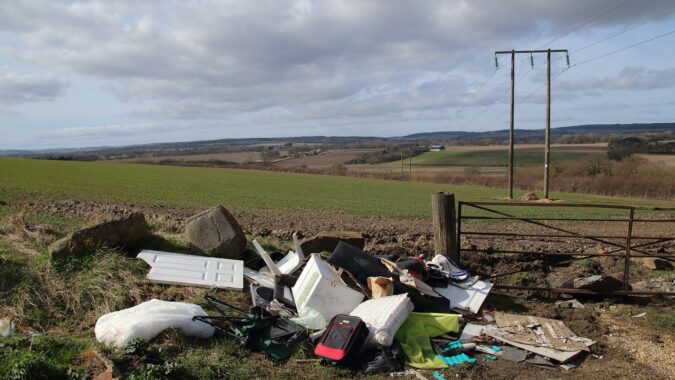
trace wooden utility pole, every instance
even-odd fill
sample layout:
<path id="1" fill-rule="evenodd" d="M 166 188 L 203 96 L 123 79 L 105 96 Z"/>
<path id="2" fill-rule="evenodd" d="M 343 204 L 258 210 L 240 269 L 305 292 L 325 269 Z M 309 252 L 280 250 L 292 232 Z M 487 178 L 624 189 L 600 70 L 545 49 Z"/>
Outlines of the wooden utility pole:
<path id="1" fill-rule="evenodd" d="M 403 176 L 404 172 L 404 162 L 403 147 L 401 147 L 401 176 Z"/>
<path id="2" fill-rule="evenodd" d="M 408 150 L 409 166 L 409 174 L 413 173 L 412 172 L 412 149 L 410 149 Z"/>
<path id="3" fill-rule="evenodd" d="M 510 116 L 509 143 L 509 177 L 508 186 L 509 184 L 508 197 L 509 199 L 513 199 L 514 175 L 514 122 L 515 100 L 515 50 L 511 50 L 511 93 Z"/>
<path id="4" fill-rule="evenodd" d="M 547 95 L 546 118 L 545 145 L 545 162 L 544 185 L 544 199 L 549 199 L 549 183 L 550 179 L 549 175 L 550 165 L 550 126 L 551 104 L 551 49 L 547 49 Z"/>
<path id="5" fill-rule="evenodd" d="M 436 254 L 441 254 L 448 255 L 457 262 L 459 262 L 459 255 L 457 241 L 455 222 L 455 198 L 454 194 L 440 192 L 432 194 L 432 213 L 434 233 L 434 248 Z"/>
<path id="6" fill-rule="evenodd" d="M 568 53 L 567 49 L 560 49 L 556 50 L 549 49 L 545 50 L 522 50 L 496 51 L 494 55 L 511 54 L 511 94 L 510 117 L 509 144 L 509 186 L 508 195 L 509 199 L 513 199 L 514 175 L 514 127 L 515 117 L 514 113 L 515 103 L 515 54 L 529 54 L 531 55 L 543 53 L 547 53 L 547 103 L 545 157 L 545 177 L 544 181 L 545 185 L 545 198 L 548 198 L 549 180 L 550 151 L 550 73 L 551 53 Z"/>

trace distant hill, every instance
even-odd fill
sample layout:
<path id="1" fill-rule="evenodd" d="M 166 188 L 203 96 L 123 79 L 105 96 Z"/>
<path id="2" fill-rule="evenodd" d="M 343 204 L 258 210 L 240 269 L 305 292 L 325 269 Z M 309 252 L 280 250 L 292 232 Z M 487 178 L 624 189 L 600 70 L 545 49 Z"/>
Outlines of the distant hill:
<path id="1" fill-rule="evenodd" d="M 375 145 L 406 143 L 417 143 L 423 145 L 438 143 L 456 142 L 469 145 L 480 140 L 496 143 L 502 143 L 508 140 L 508 130 L 483 132 L 451 131 L 426 132 L 388 138 L 372 136 L 308 136 L 277 138 L 244 138 L 146 144 L 117 147 L 91 147 L 75 149 L 11 150 L 0 151 L 0 156 L 25 156 L 29 157 L 84 160 L 89 159 L 135 157 L 143 155 L 153 155 L 157 156 L 240 151 L 249 150 L 255 145 L 261 152 L 264 145 L 293 144 L 323 144 L 336 146 Z M 649 132 L 675 132 L 675 123 L 636 123 L 634 124 L 601 124 L 581 125 L 555 128 L 551 130 L 553 140 L 564 136 L 589 135 L 612 137 L 620 137 Z M 516 143 L 532 143 L 543 142 L 545 129 L 529 130 L 515 130 Z"/>
<path id="2" fill-rule="evenodd" d="M 571 134 L 597 134 L 601 135 L 622 134 L 620 135 L 650 132 L 675 132 L 675 123 L 636 123 L 634 124 L 594 124 L 552 128 L 551 133 L 553 138 Z M 413 134 L 399 137 L 400 139 L 413 140 L 461 140 L 484 139 L 507 139 L 509 134 L 509 129 L 495 131 L 481 132 L 449 131 L 445 132 L 430 132 Z M 528 130 L 516 129 L 514 132 L 517 138 L 544 138 L 545 129 Z"/>

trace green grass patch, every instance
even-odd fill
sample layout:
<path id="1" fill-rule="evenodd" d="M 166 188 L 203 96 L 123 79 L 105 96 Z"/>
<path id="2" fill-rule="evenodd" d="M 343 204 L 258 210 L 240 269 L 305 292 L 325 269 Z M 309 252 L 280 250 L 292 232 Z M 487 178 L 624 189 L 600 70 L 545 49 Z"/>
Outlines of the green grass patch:
<path id="1" fill-rule="evenodd" d="M 653 326 L 659 329 L 664 329 L 675 330 L 675 312 L 672 308 L 656 312 L 648 313 L 648 322 Z"/>
<path id="2" fill-rule="evenodd" d="M 412 165 L 423 166 L 508 166 L 508 149 L 502 150 L 455 150 L 451 149 L 438 152 L 427 152 L 412 158 Z M 514 166 L 526 166 L 539 165 L 543 164 L 544 158 L 544 152 L 543 148 L 515 149 Z M 559 150 L 554 150 L 550 153 L 552 162 L 556 162 L 582 160 L 592 154 L 588 152 Z M 401 161 L 397 161 L 399 165 Z"/>
<path id="3" fill-rule="evenodd" d="M 533 275 L 528 272 L 521 272 L 517 273 L 507 276 L 504 280 L 504 284 L 512 286 L 524 286 L 528 287 L 536 285 L 536 280 Z"/>
<path id="4" fill-rule="evenodd" d="M 159 204 L 201 208 L 219 204 L 242 210 L 265 209 L 322 210 L 361 215 L 374 215 L 430 218 L 431 212 L 430 194 L 438 191 L 453 192 L 459 200 L 495 200 L 504 196 L 505 190 L 475 186 L 462 186 L 299 174 L 211 168 L 180 167 L 102 162 L 77 162 L 49 161 L 0 158 L 0 198 L 42 197 L 50 200 L 69 199 L 92 200 L 119 203 Z M 560 193 L 552 193 L 553 197 L 570 201 L 673 206 L 674 201 L 652 201 Z M 589 210 L 570 211 L 572 215 L 589 215 Z M 598 215 L 620 214 L 603 210 Z"/>
<path id="5" fill-rule="evenodd" d="M 0 338 L 0 378 L 5 379 L 66 379 L 87 378 L 85 374 L 80 374 L 70 369 L 70 365 L 80 352 L 89 345 L 85 342 L 65 336 L 38 336 L 33 338 L 23 337 L 14 337 Z"/>

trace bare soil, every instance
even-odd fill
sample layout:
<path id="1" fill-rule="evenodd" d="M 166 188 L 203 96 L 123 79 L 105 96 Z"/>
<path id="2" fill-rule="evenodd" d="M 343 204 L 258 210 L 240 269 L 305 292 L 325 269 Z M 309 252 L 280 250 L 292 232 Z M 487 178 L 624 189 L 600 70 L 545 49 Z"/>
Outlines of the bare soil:
<path id="1" fill-rule="evenodd" d="M 274 163 L 275 166 L 286 168 L 298 167 L 303 165 L 311 169 L 317 169 L 326 168 L 338 164 L 343 164 L 355 158 L 362 153 L 372 152 L 372 149 L 338 149 L 336 150 L 329 150 L 317 155 L 294 158 L 282 160 Z"/>

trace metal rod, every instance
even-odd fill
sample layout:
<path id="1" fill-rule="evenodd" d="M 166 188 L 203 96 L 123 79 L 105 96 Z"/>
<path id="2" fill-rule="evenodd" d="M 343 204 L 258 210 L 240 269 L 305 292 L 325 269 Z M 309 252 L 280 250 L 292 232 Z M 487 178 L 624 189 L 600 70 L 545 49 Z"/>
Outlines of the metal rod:
<path id="1" fill-rule="evenodd" d="M 514 185 L 513 180 L 514 166 L 514 121 L 515 99 L 515 50 L 512 50 L 511 55 L 511 93 L 510 116 L 509 143 L 509 183 L 508 198 L 513 200 L 513 189 Z"/>
<path id="2" fill-rule="evenodd" d="M 625 210 L 634 209 L 636 207 L 629 206 L 609 204 L 585 203 L 543 203 L 521 202 L 476 201 L 467 202 L 463 200 L 463 203 L 469 206 L 477 205 L 510 206 L 546 207 L 560 207 L 583 208 L 604 208 Z"/>
<path id="3" fill-rule="evenodd" d="M 660 292 L 638 291 L 595 291 L 583 289 L 563 288 L 554 288 L 532 287 L 495 284 L 493 287 L 503 289 L 523 290 L 532 291 L 540 291 L 558 293 L 575 294 L 598 295 L 624 295 L 628 296 L 633 295 L 652 295 L 675 296 L 675 292 Z"/>
<path id="4" fill-rule="evenodd" d="M 544 256 L 580 256 L 580 258 L 593 257 L 625 257 L 625 253 L 587 253 L 569 252 L 571 253 L 563 252 L 540 252 L 530 251 L 508 250 L 482 249 L 460 249 L 460 252 L 480 252 L 490 254 L 536 254 Z M 658 254 L 643 254 L 639 255 L 632 255 L 631 258 L 661 258 L 670 260 L 675 258 L 674 254 L 668 254 L 664 255 Z"/>
<path id="5" fill-rule="evenodd" d="M 624 271 L 624 279 L 623 277 L 624 285 L 624 290 L 628 290 L 629 285 L 628 280 L 629 282 L 629 269 L 630 265 L 631 245 L 631 241 L 633 225 L 634 211 L 632 208 L 629 213 L 629 217 L 627 234 L 626 241 L 626 253 Z"/>
<path id="6" fill-rule="evenodd" d="M 512 233 L 490 232 L 466 231 L 462 233 L 466 235 L 491 236 L 501 236 L 524 237 L 541 237 L 560 238 L 564 238 L 579 237 L 579 235 L 569 234 L 570 235 L 555 234 L 557 235 L 545 234 L 530 234 Z M 602 236 L 594 235 L 585 235 L 583 236 L 604 239 L 626 239 L 626 236 L 608 235 Z M 633 236 L 632 239 L 648 240 L 659 239 L 672 239 L 669 237 L 643 237 Z M 675 237 L 671 238 L 675 240 Z"/>
<path id="7" fill-rule="evenodd" d="M 530 220 L 526 218 L 521 218 L 521 220 L 530 222 L 531 223 L 537 225 L 555 230 L 561 232 L 569 234 L 575 234 L 579 237 L 586 238 L 596 241 L 608 244 L 613 246 L 618 247 L 624 248 L 624 246 L 611 242 L 590 237 L 587 237 L 581 234 L 576 233 L 572 231 L 557 227 L 548 225 L 544 223 L 539 222 Z M 480 209 L 486 211 L 493 212 L 501 215 L 506 216 L 512 217 L 513 215 L 506 214 L 499 211 L 486 208 L 478 206 L 473 206 Z"/>
<path id="8" fill-rule="evenodd" d="M 559 221 L 586 221 L 591 222 L 591 221 L 614 222 L 626 222 L 628 219 L 610 219 L 588 218 L 550 218 L 540 217 L 538 218 L 530 217 L 527 219 L 532 220 Z M 475 220 L 521 220 L 521 217 L 501 217 L 479 216 L 463 216 L 463 219 L 468 220 L 474 219 Z"/>
<path id="9" fill-rule="evenodd" d="M 491 254 L 527 254 L 547 256 L 580 256 L 589 257 L 593 256 L 612 257 L 625 257 L 625 254 L 621 254 L 615 253 L 616 254 L 593 253 L 581 253 L 575 252 L 571 253 L 563 252 L 544 252 L 522 251 L 516 250 L 476 249 L 461 249 L 462 252 L 481 252 Z"/>
<path id="10" fill-rule="evenodd" d="M 640 248 L 660 243 L 667 242 L 673 240 L 675 240 L 675 238 L 659 238 L 659 240 L 653 242 L 649 242 L 633 245 L 632 245 L 631 249 L 636 252 L 644 254 L 651 254 L 648 252 L 644 251 L 636 249 L 636 248 Z M 614 253 L 623 251 L 626 248 L 622 246 L 620 248 L 616 249 L 606 252 L 607 253 Z"/>
<path id="11" fill-rule="evenodd" d="M 568 52 L 568 50 L 566 49 L 550 49 L 546 50 L 514 50 L 496 51 L 495 54 L 513 54 L 511 53 L 520 54 L 529 54 L 546 53 L 550 52 L 555 53 Z"/>
<path id="12" fill-rule="evenodd" d="M 461 223 L 462 219 L 462 203 L 458 201 L 457 228 L 456 248 L 457 256 L 457 264 L 461 266 L 461 239 L 462 231 L 461 229 L 462 225 Z"/>
<path id="13" fill-rule="evenodd" d="M 404 174 L 404 163 L 403 148 L 401 148 L 401 176 L 405 175 Z"/>

